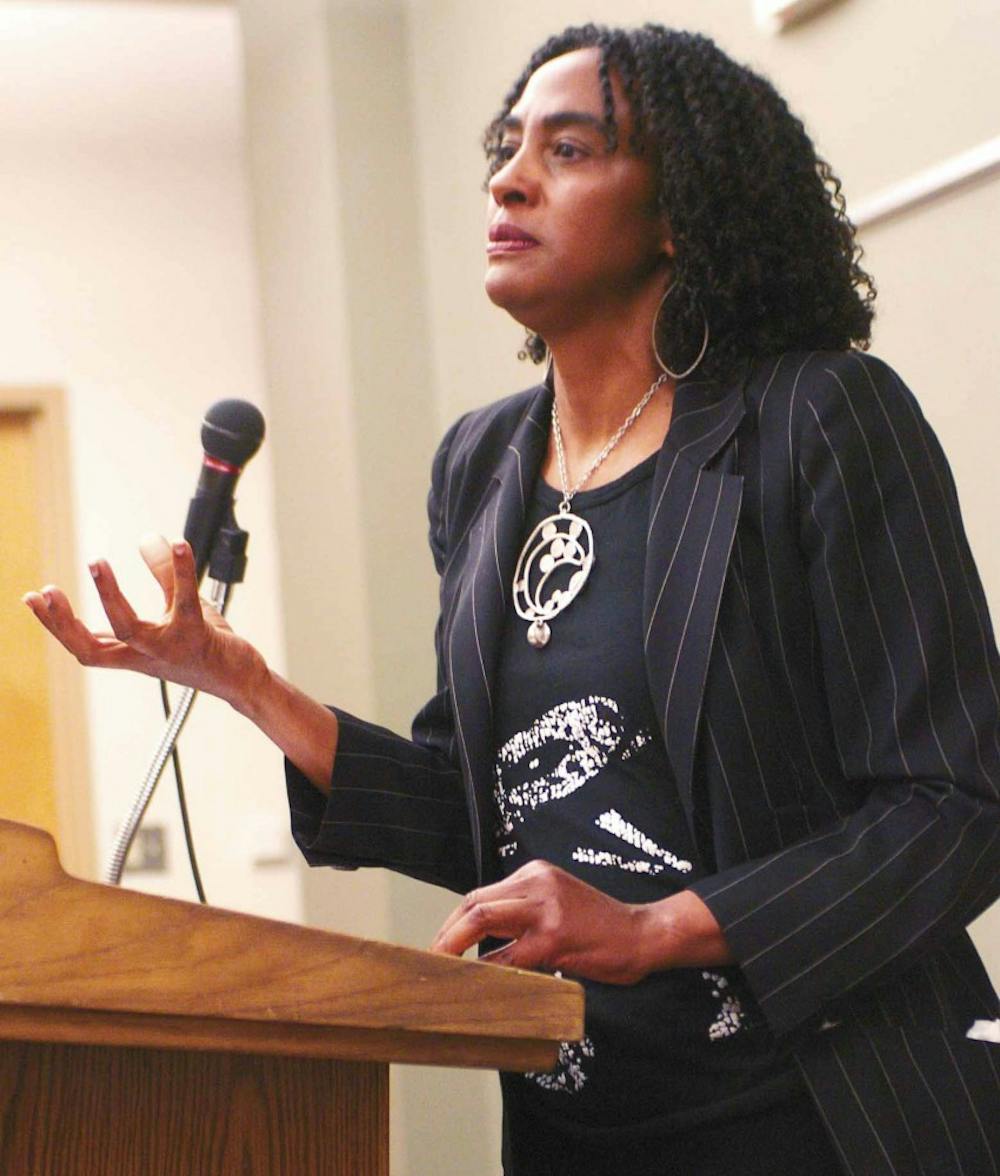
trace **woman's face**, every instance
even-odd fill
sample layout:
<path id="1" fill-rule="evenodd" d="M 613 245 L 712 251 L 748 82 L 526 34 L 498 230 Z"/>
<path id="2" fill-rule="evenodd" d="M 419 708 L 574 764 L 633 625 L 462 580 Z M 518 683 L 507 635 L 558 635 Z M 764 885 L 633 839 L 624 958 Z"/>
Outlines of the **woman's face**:
<path id="1" fill-rule="evenodd" d="M 507 120 L 500 150 L 500 166 L 489 183 L 486 291 L 492 301 L 550 341 L 561 331 L 616 314 L 627 315 L 663 289 L 665 266 L 674 252 L 666 219 L 656 208 L 654 172 L 649 162 L 631 153 L 632 115 L 617 77 L 612 75 L 618 148 L 610 153 L 604 129 L 604 103 L 598 76 L 599 50 L 588 48 L 567 53 L 542 65 L 531 77 Z"/>

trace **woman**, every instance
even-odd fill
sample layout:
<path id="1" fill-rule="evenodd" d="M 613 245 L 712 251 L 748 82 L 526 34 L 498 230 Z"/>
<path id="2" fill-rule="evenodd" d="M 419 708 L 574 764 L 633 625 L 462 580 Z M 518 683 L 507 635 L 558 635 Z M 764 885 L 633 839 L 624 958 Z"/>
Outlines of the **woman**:
<path id="1" fill-rule="evenodd" d="M 252 648 L 199 604 L 189 549 L 155 544 L 144 553 L 168 600 L 163 622 L 140 622 L 102 561 L 92 568 L 113 634 L 89 634 L 56 588 L 25 598 L 35 615 L 85 664 L 127 667 L 212 691 L 256 722 L 286 752 L 293 830 L 310 863 L 388 866 L 467 894 L 433 945 L 446 953 L 485 943 L 494 962 L 563 971 L 587 985 L 587 1037 L 565 1046 L 552 1075 L 504 1075 L 506 1172 L 611 1172 L 623 1163 L 640 1173 L 984 1173 L 1000 1167 L 1000 1085 L 990 1047 L 964 1036 L 973 1021 L 997 1017 L 997 999 L 962 928 L 996 897 L 1000 764 L 996 651 L 946 463 L 914 400 L 890 368 L 849 348 L 867 344 L 874 290 L 862 270 L 835 179 L 773 88 L 699 37 L 651 26 L 629 32 L 587 26 L 552 37 L 532 58 L 488 131 L 488 296 L 529 329 L 528 352 L 551 360 L 546 384 L 463 417 L 448 433 L 435 459 L 429 509 L 443 607 L 437 633 L 439 692 L 416 718 L 411 741 L 311 701 L 272 673 Z"/>

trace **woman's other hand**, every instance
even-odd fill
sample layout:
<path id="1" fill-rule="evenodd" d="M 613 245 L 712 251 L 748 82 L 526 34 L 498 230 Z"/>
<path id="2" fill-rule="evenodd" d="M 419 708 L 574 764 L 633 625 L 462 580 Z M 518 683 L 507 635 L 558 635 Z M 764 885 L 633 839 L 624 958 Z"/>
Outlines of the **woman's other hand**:
<path id="1" fill-rule="evenodd" d="M 166 611 L 160 621 L 141 620 L 122 593 L 110 566 L 102 559 L 89 566 L 112 631 L 92 632 L 74 613 L 64 593 L 53 585 L 25 595 L 23 600 L 46 629 L 84 666 L 131 670 L 211 693 L 238 707 L 240 699 L 266 671 L 263 659 L 249 643 L 235 634 L 217 610 L 199 597 L 192 551 L 186 541 L 171 545 L 160 536 L 147 536 L 139 549 L 163 593 Z"/>
<path id="2" fill-rule="evenodd" d="M 652 972 L 669 968 L 729 963 L 733 960 L 717 923 L 702 901 L 688 890 L 650 904 L 630 904 L 616 900 L 547 861 L 536 860 L 526 864 L 506 879 L 470 892 L 442 926 L 430 949 L 435 952 L 458 955 L 489 936 L 512 941 L 482 957 L 488 962 L 571 975 L 607 983 L 627 985 L 636 983 Z"/>

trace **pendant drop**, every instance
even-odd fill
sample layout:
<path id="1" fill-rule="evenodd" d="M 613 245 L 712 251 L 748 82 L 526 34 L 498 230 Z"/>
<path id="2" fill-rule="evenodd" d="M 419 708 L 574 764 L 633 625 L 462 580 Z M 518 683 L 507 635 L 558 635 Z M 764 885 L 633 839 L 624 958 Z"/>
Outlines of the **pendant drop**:
<path id="1" fill-rule="evenodd" d="M 542 648 L 548 644 L 551 636 L 551 630 L 548 624 L 542 620 L 536 619 L 530 625 L 527 632 L 527 639 L 529 644 L 535 648 Z"/>

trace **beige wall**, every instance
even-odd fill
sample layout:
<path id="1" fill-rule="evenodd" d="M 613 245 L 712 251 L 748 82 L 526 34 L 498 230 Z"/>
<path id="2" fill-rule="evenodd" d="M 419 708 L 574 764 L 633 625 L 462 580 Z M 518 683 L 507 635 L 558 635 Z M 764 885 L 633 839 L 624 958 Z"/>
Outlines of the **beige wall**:
<path id="1" fill-rule="evenodd" d="M 767 74 L 783 92 L 843 179 L 849 203 L 997 133 L 1000 94 L 996 66 L 1000 24 L 996 0 L 883 0 L 879 3 L 845 0 L 779 38 L 760 33 L 753 22 L 751 0 L 678 0 L 668 5 L 637 0 L 546 0 L 506 0 L 501 9 L 485 0 L 410 0 L 416 116 L 421 149 L 418 157 L 432 345 L 444 416 L 529 381 L 511 356 L 521 335 L 481 297 L 483 204 L 475 198 L 483 167 L 478 145 L 481 130 L 532 49 L 550 33 L 585 18 L 630 23 L 656 20 L 710 34 L 728 52 Z M 967 337 L 966 303 L 948 305 L 933 280 L 924 285 L 896 284 L 888 258 L 877 274 L 886 291 L 884 314 L 898 316 L 934 299 L 941 349 Z M 909 375 L 906 335 L 883 340 L 880 320 L 874 345 Z M 967 217 L 965 197 L 957 197 L 916 217 Z M 987 267 L 998 236 L 968 235 L 982 246 L 981 268 Z M 934 398 L 933 382 L 912 373 L 918 396 Z M 995 306 L 982 308 L 984 324 L 995 319 Z M 875 249 L 880 230 L 864 243 Z M 998 201 L 995 184 L 985 202 Z"/>
<path id="2" fill-rule="evenodd" d="M 998 29 L 995 0 L 884 0 L 880 4 L 846 0 L 784 37 L 765 36 L 753 24 L 751 0 L 680 0 L 668 6 L 632 0 L 546 0 L 365 0 L 240 0 L 248 64 L 249 127 L 268 372 L 276 420 L 293 422 L 300 439 L 274 444 L 292 675 L 327 697 L 402 730 L 434 685 L 430 644 L 435 602 L 430 558 L 423 548 L 422 497 L 435 440 L 458 412 L 531 383 L 534 374 L 514 358 L 522 332 L 489 305 L 480 289 L 484 265 L 481 130 L 532 48 L 550 32 L 585 17 L 630 22 L 664 18 L 712 34 L 727 50 L 770 74 L 808 125 L 854 201 L 996 134 Z M 988 448 L 1000 425 L 992 372 L 1000 254 L 995 228 L 1000 184 L 996 181 L 952 195 L 863 236 L 882 294 L 875 346 L 912 384 L 952 457 L 969 527 L 995 614 L 1000 616 L 1000 555 L 993 540 Z M 491 1077 L 399 1070 L 394 1089 L 394 1174 L 497 1172 L 497 1100 Z M 452 899 L 401 880 L 325 874 L 307 885 L 307 919 L 335 926 L 362 922 L 398 941 L 425 945 Z M 322 534 L 291 536 L 300 501 L 315 501 L 325 524 Z M 983 924 L 979 937 L 1000 973 L 1000 931 Z"/>
<path id="3" fill-rule="evenodd" d="M 235 13 L 229 8 L 117 3 L 1 3 L 0 19 L 0 386 L 60 386 L 65 392 L 75 525 L 76 579 L 63 585 L 93 625 L 102 621 L 84 560 L 103 554 L 111 558 L 123 585 L 145 611 L 157 610 L 158 594 L 135 549 L 140 535 L 151 529 L 179 535 L 200 462 L 199 427 L 205 408 L 220 397 L 239 396 L 265 403 L 259 362 L 256 289 L 243 163 L 239 41 Z M 182 755 L 205 886 L 213 903 L 294 920 L 300 916 L 299 873 L 289 841 L 278 753 L 222 704 L 205 698 L 196 705 L 182 739 Z M 92 783 L 96 860 L 103 869 L 116 830 L 141 782 L 162 725 L 158 692 L 153 681 L 78 669 L 85 692 L 91 755 L 75 762 Z M 266 446 L 248 469 L 239 491 L 239 519 L 251 533 L 248 581 L 235 595 L 231 615 L 279 665 L 284 657 L 269 454 Z M 170 868 L 166 874 L 125 875 L 128 886 L 192 898 L 171 782 L 165 777 L 148 818 L 167 827 Z M 286 857 L 283 864 L 255 865 L 255 834 Z"/>

